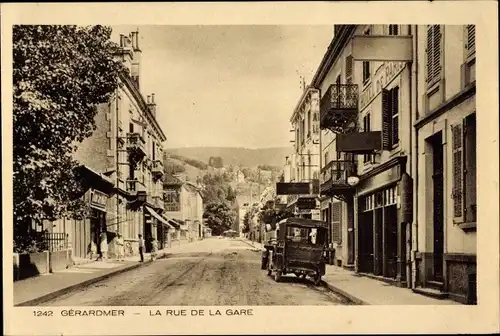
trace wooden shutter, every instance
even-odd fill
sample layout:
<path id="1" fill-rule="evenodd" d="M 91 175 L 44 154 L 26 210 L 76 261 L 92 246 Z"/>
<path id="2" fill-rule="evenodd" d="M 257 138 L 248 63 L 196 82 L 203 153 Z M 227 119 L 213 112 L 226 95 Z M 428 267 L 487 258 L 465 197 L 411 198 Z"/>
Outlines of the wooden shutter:
<path id="1" fill-rule="evenodd" d="M 464 174 L 463 180 L 464 189 L 463 193 L 464 197 L 464 222 L 476 222 L 476 208 L 477 204 L 476 189 L 476 121 L 475 114 L 472 114 L 464 119 L 463 128 L 463 146 Z"/>
<path id="2" fill-rule="evenodd" d="M 353 63 L 353 57 L 350 55 L 346 57 L 346 83 L 348 84 L 352 84 Z"/>
<path id="3" fill-rule="evenodd" d="M 399 141 L 399 87 L 397 87 L 392 90 L 392 97 L 391 130 L 391 146 L 398 143 Z"/>
<path id="4" fill-rule="evenodd" d="M 341 221 L 341 215 L 342 203 L 340 202 L 334 202 L 336 203 L 332 203 L 332 216 L 331 214 L 332 222 L 332 241 L 341 244 L 342 240 Z"/>
<path id="5" fill-rule="evenodd" d="M 462 124 L 452 125 L 452 158 L 453 180 L 453 188 L 452 197 L 454 202 L 453 206 L 453 210 L 454 218 L 455 222 L 463 222 L 463 200 L 463 171 L 464 167 L 463 162 L 463 137 Z"/>
<path id="6" fill-rule="evenodd" d="M 475 52 L 475 25 L 467 25 L 466 28 L 466 45 L 467 57 L 468 57 L 472 56 Z"/>
<path id="7" fill-rule="evenodd" d="M 382 148 L 385 150 L 389 150 L 391 146 L 391 117 L 391 92 L 384 89 L 382 92 Z"/>
<path id="8" fill-rule="evenodd" d="M 427 82 L 432 85 L 433 84 L 440 79 L 441 73 L 441 29 L 440 25 L 429 25 L 427 31 Z"/>

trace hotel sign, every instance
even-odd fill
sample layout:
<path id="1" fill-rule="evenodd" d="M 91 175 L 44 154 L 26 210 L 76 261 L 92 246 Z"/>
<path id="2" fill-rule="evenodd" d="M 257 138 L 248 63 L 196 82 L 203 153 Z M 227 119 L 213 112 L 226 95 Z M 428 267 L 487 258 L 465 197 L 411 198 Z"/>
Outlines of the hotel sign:
<path id="1" fill-rule="evenodd" d="M 108 199 L 107 195 L 97 190 L 90 190 L 90 203 L 89 201 L 90 206 L 99 210 L 104 211 L 106 210 L 107 199 Z"/>
<path id="2" fill-rule="evenodd" d="M 380 67 L 372 78 L 372 82 L 370 84 L 360 95 L 360 111 L 364 110 L 365 107 L 401 72 L 404 68 L 406 64 L 403 62 L 386 62 Z"/>

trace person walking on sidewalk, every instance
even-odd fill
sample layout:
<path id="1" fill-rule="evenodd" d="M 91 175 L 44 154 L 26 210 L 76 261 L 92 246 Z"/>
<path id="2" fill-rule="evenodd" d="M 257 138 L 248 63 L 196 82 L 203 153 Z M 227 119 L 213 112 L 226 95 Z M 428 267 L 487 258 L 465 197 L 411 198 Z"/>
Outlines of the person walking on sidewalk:
<path id="1" fill-rule="evenodd" d="M 108 248 L 107 236 L 106 232 L 102 232 L 100 235 L 100 243 L 101 259 L 104 260 L 102 261 L 107 260 Z"/>
<path id="2" fill-rule="evenodd" d="M 142 239 L 142 234 L 140 234 L 138 235 L 139 239 L 139 246 L 140 262 L 144 262 L 144 251 L 145 245 L 143 237 Z"/>
<path id="3" fill-rule="evenodd" d="M 152 238 L 151 245 L 152 246 L 151 251 L 151 259 L 152 261 L 156 260 L 158 248 L 158 241 L 154 238 Z"/>
<path id="4" fill-rule="evenodd" d="M 117 234 L 116 243 L 116 257 L 118 261 L 124 261 L 124 240 L 121 234 L 119 233 Z"/>

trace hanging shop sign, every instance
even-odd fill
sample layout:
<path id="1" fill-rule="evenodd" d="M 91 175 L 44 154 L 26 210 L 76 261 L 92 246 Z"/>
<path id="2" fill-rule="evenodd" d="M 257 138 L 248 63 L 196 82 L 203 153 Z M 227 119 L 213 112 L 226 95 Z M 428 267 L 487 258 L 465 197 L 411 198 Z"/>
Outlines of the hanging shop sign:
<path id="1" fill-rule="evenodd" d="M 400 183 L 400 193 L 401 197 L 400 202 L 401 206 L 399 209 L 401 222 L 407 223 L 411 223 L 413 219 L 413 181 L 410 175 L 405 172 L 402 176 Z"/>
<path id="2" fill-rule="evenodd" d="M 89 203 L 92 208 L 95 208 L 99 210 L 104 211 L 106 210 L 106 206 L 107 200 L 108 198 L 106 194 L 94 189 L 91 189 L 90 192 Z"/>
<path id="3" fill-rule="evenodd" d="M 303 197 L 298 199 L 296 204 L 298 209 L 315 209 L 316 207 L 316 199 L 312 197 Z"/>
<path id="4" fill-rule="evenodd" d="M 309 194 L 310 192 L 310 184 L 306 182 L 302 183 L 298 182 L 300 183 L 276 183 L 276 194 L 279 195 L 294 195 Z"/>

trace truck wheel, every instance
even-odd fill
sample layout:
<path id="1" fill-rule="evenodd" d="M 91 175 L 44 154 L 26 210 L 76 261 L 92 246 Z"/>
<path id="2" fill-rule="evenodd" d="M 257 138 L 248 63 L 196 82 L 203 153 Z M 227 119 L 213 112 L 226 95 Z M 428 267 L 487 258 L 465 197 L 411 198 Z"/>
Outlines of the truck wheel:
<path id="1" fill-rule="evenodd" d="M 320 274 L 316 274 L 314 277 L 314 285 L 317 286 L 321 284 L 321 276 Z"/>
<path id="2" fill-rule="evenodd" d="M 267 261 L 266 259 L 262 259 L 261 264 L 261 269 L 264 270 L 267 268 L 267 266 L 266 268 L 268 262 Z"/>

